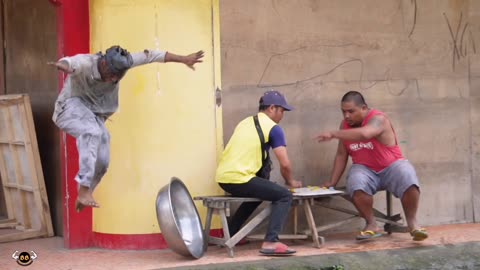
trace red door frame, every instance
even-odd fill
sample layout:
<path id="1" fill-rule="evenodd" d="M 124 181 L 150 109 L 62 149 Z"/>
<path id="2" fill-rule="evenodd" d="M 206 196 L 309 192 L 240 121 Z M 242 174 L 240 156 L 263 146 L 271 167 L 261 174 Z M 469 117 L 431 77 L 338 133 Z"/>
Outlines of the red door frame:
<path id="1" fill-rule="evenodd" d="M 93 246 L 92 217 L 92 210 L 89 208 L 84 209 L 80 214 L 75 211 L 75 199 L 77 195 L 77 186 L 74 178 L 78 170 L 78 153 L 76 147 L 76 142 L 74 138 L 62 132 L 61 135 L 61 156 L 63 211 L 63 223 L 64 245 L 67 248 L 83 248 Z M 74 55 L 80 53 L 90 53 L 90 31 L 89 8 L 89 0 L 48 0 L 56 7 L 57 21 L 57 50 L 58 58 Z M 59 72 L 59 90 L 63 87 L 64 74 Z"/>

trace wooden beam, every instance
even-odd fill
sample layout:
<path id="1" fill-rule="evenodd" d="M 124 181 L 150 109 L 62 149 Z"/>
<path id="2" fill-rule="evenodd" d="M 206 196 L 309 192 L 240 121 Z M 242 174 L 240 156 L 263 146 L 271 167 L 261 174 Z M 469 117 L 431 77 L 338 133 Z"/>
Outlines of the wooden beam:
<path id="1" fill-rule="evenodd" d="M 0 228 L 15 228 L 18 224 L 18 222 L 14 219 L 6 219 L 4 220 L 0 220 Z"/>
<path id="2" fill-rule="evenodd" d="M 18 241 L 33 238 L 42 236 L 46 235 L 42 232 L 35 230 L 28 230 L 26 231 L 18 231 L 18 232 L 1 235 L 0 236 L 0 243 L 16 241 Z"/>

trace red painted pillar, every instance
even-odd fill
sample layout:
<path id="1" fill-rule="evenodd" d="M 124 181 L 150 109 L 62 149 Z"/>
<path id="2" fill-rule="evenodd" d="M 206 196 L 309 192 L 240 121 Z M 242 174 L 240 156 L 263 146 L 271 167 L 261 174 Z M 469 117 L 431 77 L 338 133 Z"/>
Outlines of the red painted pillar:
<path id="1" fill-rule="evenodd" d="M 64 246 L 67 248 L 83 248 L 93 246 L 92 217 L 92 212 L 90 208 L 86 208 L 80 213 L 75 212 L 75 201 L 77 194 L 77 185 L 74 178 L 78 171 L 78 153 L 76 147 L 76 142 L 74 138 L 62 132 L 61 137 L 61 158 L 63 202 L 63 218 Z M 58 58 L 74 55 L 80 53 L 90 53 L 90 45 L 89 0 L 50 0 L 51 3 L 56 6 L 57 12 L 57 34 Z M 62 89 L 65 74 L 59 72 L 59 89 Z"/>

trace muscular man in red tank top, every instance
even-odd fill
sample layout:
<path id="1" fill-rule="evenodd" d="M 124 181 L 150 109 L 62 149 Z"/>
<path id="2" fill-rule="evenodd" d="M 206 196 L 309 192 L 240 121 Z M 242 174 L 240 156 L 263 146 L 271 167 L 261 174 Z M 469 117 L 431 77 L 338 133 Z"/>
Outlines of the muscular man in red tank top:
<path id="1" fill-rule="evenodd" d="M 401 200 L 407 223 L 414 240 L 421 241 L 428 237 L 426 230 L 418 225 L 416 217 L 420 195 L 419 184 L 414 168 L 403 156 L 397 141 L 396 134 L 389 119 L 384 113 L 368 107 L 361 93 L 351 90 L 342 97 L 341 108 L 344 117 L 339 130 L 320 133 L 316 138 L 319 142 L 328 141 L 332 139 L 339 139 L 338 147 L 330 180 L 323 184 L 327 187 L 335 187 L 346 168 L 348 157 L 352 157 L 352 164 L 346 182 L 347 190 L 355 206 L 366 222 L 366 227 L 357 235 L 358 240 L 380 236 L 380 230 L 376 223 L 373 212 L 373 195 L 379 190 L 388 190 Z"/>

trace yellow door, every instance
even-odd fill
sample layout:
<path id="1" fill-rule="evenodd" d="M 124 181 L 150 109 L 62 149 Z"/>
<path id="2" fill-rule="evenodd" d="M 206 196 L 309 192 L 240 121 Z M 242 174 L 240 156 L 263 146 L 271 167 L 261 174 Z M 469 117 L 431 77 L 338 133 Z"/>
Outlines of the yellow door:
<path id="1" fill-rule="evenodd" d="M 215 104 L 215 90 L 220 88 L 219 21 L 218 0 L 91 0 L 91 52 L 103 51 L 112 45 L 120 45 L 132 52 L 148 49 L 159 49 L 178 54 L 186 54 L 201 50 L 205 51 L 204 62 L 196 65 L 196 72 L 182 64 L 174 63 L 145 65 L 130 70 L 120 84 L 120 110 L 108 121 L 107 126 L 111 134 L 111 161 L 109 170 L 94 194 L 102 208 L 94 210 L 93 228 L 95 232 L 115 234 L 146 234 L 159 232 L 155 209 L 155 199 L 160 188 L 167 184 L 173 175 L 183 180 L 192 195 L 218 194 L 220 190 L 214 180 L 217 158 L 222 148 L 221 108 Z M 203 217 L 205 209 L 197 203 L 197 207 Z"/>

